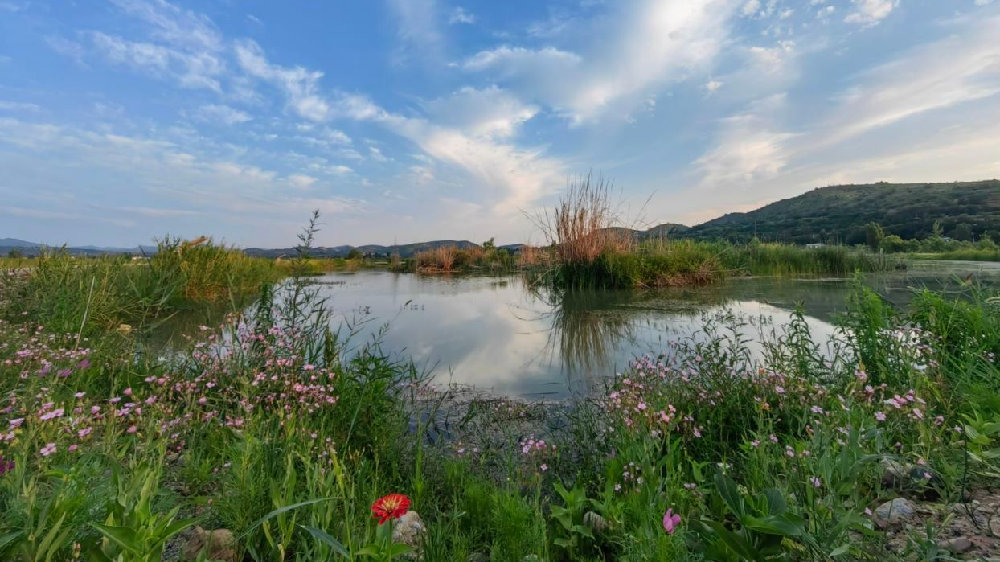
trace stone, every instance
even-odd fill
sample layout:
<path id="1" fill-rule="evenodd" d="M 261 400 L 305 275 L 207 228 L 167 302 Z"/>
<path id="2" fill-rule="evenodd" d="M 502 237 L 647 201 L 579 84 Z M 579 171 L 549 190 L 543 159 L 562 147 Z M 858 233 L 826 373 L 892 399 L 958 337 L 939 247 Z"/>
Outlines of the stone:
<path id="1" fill-rule="evenodd" d="M 953 553 L 958 554 L 965 552 L 971 549 L 973 545 L 969 539 L 965 537 L 957 537 L 946 540 L 941 543 L 941 547 L 942 547 Z"/>
<path id="2" fill-rule="evenodd" d="M 892 500 L 884 503 L 876 508 L 873 514 L 873 521 L 882 528 L 890 527 L 899 525 L 911 520 L 916 514 L 916 507 L 911 501 L 904 498 L 896 498 Z"/>
<path id="3" fill-rule="evenodd" d="M 989 521 L 989 527 L 992 534 L 996 537 L 1000 537 L 1000 516 L 993 516 Z"/>
<path id="4" fill-rule="evenodd" d="M 184 545 L 181 552 L 182 560 L 189 561 L 197 560 L 202 553 L 206 554 L 206 560 L 229 562 L 240 562 L 241 558 L 237 555 L 236 540 L 232 532 L 226 529 L 219 529 L 207 531 L 199 526 L 195 526 L 193 535 Z"/>
<path id="5" fill-rule="evenodd" d="M 413 550 L 407 557 L 411 559 L 421 559 L 423 545 L 427 532 L 426 528 L 419 514 L 415 511 L 410 510 L 393 522 L 392 537 L 393 542 L 410 546 Z"/>

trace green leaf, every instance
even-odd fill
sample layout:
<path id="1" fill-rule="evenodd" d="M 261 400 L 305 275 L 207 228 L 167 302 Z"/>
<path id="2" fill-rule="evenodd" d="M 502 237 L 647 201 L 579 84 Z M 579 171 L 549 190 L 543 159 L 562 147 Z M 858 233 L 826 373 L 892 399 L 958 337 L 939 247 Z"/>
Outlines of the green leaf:
<path id="1" fill-rule="evenodd" d="M 335 552 L 347 558 L 350 558 L 350 554 L 346 547 L 334 537 L 322 530 L 311 526 L 298 525 L 303 529 L 310 533 L 317 541 L 329 547 Z"/>
<path id="2" fill-rule="evenodd" d="M 754 560 L 757 558 L 756 554 L 744 538 L 727 529 L 720 523 L 708 520 L 703 522 L 713 529 L 714 534 L 720 538 L 727 547 L 743 559 L 750 560 Z"/>
<path id="3" fill-rule="evenodd" d="M 766 498 L 768 509 L 768 513 L 771 515 L 780 515 L 787 511 L 787 503 L 782 493 L 778 489 L 772 488 L 765 491 L 764 494 Z"/>
<path id="4" fill-rule="evenodd" d="M 840 546 L 833 550 L 829 555 L 831 558 L 839 556 L 846 554 L 850 551 L 850 544 L 849 543 Z"/>
<path id="5" fill-rule="evenodd" d="M 141 555 L 143 545 L 136 535 L 135 531 L 131 528 L 110 526 L 94 523 L 90 523 L 105 536 L 130 552 Z"/>
<path id="6" fill-rule="evenodd" d="M 257 527 L 267 521 L 281 514 L 306 506 L 315 504 L 333 499 L 332 497 L 309 500 L 286 506 L 273 510 L 255 522 L 236 538 L 240 539 L 243 538 L 251 532 Z"/>
<path id="7" fill-rule="evenodd" d="M 743 500 L 734 481 L 719 470 L 715 477 L 715 483 L 720 495 L 733 513 L 740 519 L 744 515 Z"/>
<path id="8" fill-rule="evenodd" d="M 25 533 L 22 531 L 14 531 L 0 536 L 0 552 L 4 549 L 12 542 Z"/>
<path id="9" fill-rule="evenodd" d="M 744 519 L 743 524 L 749 529 L 766 534 L 781 536 L 801 536 L 804 532 L 804 520 L 800 517 L 791 513 L 785 513 L 781 515 L 758 518 L 749 515 Z"/>

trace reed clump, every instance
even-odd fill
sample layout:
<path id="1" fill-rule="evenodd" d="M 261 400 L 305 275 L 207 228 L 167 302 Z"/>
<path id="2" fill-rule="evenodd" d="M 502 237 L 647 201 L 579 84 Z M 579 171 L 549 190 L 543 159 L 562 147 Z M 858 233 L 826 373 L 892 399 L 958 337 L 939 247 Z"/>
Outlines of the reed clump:
<path id="1" fill-rule="evenodd" d="M 225 247 L 205 238 L 188 241 L 168 237 L 158 242 L 156 252 L 145 256 L 126 256 L 77 257 L 62 251 L 47 252 L 32 261 L 32 267 L 26 274 L 0 276 L 3 291 L 20 314 L 38 318 L 41 322 L 60 330 L 91 333 L 123 324 L 136 327 L 185 309 L 222 304 L 235 307 L 260 291 L 263 285 L 276 282 L 284 275 L 272 260 L 249 257 L 237 249 Z"/>

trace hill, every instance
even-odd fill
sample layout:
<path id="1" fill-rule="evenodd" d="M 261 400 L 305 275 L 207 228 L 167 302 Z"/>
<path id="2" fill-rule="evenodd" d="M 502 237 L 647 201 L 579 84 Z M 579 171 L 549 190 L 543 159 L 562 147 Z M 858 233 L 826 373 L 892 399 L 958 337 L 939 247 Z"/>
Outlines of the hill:
<path id="1" fill-rule="evenodd" d="M 880 223 L 886 235 L 897 235 L 904 239 L 925 238 L 932 234 L 935 222 L 939 222 L 943 235 L 958 239 L 973 239 L 988 234 L 995 239 L 1000 239 L 1000 179 L 974 182 L 932 183 L 839 185 L 819 188 L 795 197 L 779 201 L 747 213 L 732 213 L 696 226 L 684 232 L 680 236 L 701 239 L 726 239 L 734 241 L 746 241 L 756 236 L 763 240 L 797 243 L 863 243 L 865 238 L 864 226 L 870 222 Z"/>
<path id="2" fill-rule="evenodd" d="M 424 242 L 384 246 L 384 245 L 369 245 L 355 246 L 345 245 L 333 247 L 320 247 L 311 249 L 311 255 L 315 257 L 346 257 L 351 250 L 356 249 L 364 255 L 387 256 L 397 253 L 403 258 L 411 257 L 419 252 L 433 249 L 439 247 L 449 246 L 464 249 L 479 246 L 467 240 L 436 240 Z M 248 255 L 254 256 L 274 258 L 282 256 L 291 258 L 296 252 L 295 248 L 279 248 L 275 249 L 253 248 L 248 248 L 243 251 Z"/>

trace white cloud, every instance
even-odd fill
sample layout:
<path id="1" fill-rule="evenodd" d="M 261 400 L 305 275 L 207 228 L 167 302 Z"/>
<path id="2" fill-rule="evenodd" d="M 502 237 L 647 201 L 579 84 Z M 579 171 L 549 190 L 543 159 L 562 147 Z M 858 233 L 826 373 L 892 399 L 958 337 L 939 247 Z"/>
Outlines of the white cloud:
<path id="1" fill-rule="evenodd" d="M 449 17 L 448 24 L 473 24 L 476 20 L 474 14 L 467 12 L 462 6 L 456 6 Z"/>
<path id="2" fill-rule="evenodd" d="M 221 123 L 227 125 L 232 125 L 249 121 L 253 119 L 248 113 L 225 105 L 211 104 L 207 104 L 202 106 L 197 110 L 196 114 L 198 118 L 206 122 Z"/>
<path id="3" fill-rule="evenodd" d="M 859 82 L 838 97 L 838 106 L 826 122 L 825 144 L 830 144 L 925 113 L 1000 94 L 1000 43 L 996 39 L 996 30 L 1000 24 L 1000 17 L 975 20 L 954 34 L 932 43 L 916 47 L 888 63 L 876 67 L 857 76 Z"/>
<path id="4" fill-rule="evenodd" d="M 163 0 L 109 0 L 126 13 L 147 23 L 152 27 L 152 37 L 173 46 L 192 52 L 217 52 L 222 49 L 223 43 L 221 36 L 212 23 L 205 15 L 182 9 Z"/>
<path id="5" fill-rule="evenodd" d="M 292 174 L 287 177 L 289 183 L 294 187 L 301 189 L 307 189 L 316 183 L 317 179 L 308 175 L 300 174 Z"/>
<path id="6" fill-rule="evenodd" d="M 160 78 L 171 78 L 176 80 L 179 86 L 189 88 L 205 88 L 216 91 L 221 91 L 219 80 L 224 70 L 224 64 L 220 58 L 206 52 L 191 53 L 152 43 L 131 41 L 99 32 L 92 32 L 90 36 L 94 46 L 109 62 L 126 65 Z"/>
<path id="7" fill-rule="evenodd" d="M 538 108 L 521 102 L 518 98 L 494 85 L 488 88 L 480 89 L 465 87 L 448 96 L 431 101 L 424 104 L 434 123 L 444 126 L 456 128 L 474 137 L 491 137 L 502 138 L 512 136 L 520 124 L 529 120 L 537 114 Z"/>
<path id="8" fill-rule="evenodd" d="M 619 116 L 628 116 L 632 107 L 642 104 L 653 90 L 667 83 L 682 80 L 709 67 L 729 35 L 728 21 L 735 8 L 732 2 L 721 0 L 641 0 L 630 4 L 607 24 L 608 29 L 589 29 L 589 33 L 613 40 L 591 43 L 593 51 L 583 56 L 551 47 L 536 49 L 505 46 L 478 53 L 464 62 L 464 69 L 475 71 L 491 71 L 498 80 L 508 81 L 518 90 L 568 115 L 576 122 L 590 120 L 611 109 L 613 105 L 623 104 Z"/>
<path id="9" fill-rule="evenodd" d="M 900 0 L 852 0 L 855 9 L 845 17 L 844 21 L 848 23 L 855 23 L 867 26 L 877 25 L 881 20 L 889 16 L 893 9 L 898 6 Z"/>
<path id="10" fill-rule="evenodd" d="M 288 67 L 272 64 L 267 59 L 263 51 L 257 43 L 251 40 L 241 40 L 236 43 L 235 49 L 238 65 L 251 76 L 270 82 L 279 88 L 286 95 L 288 107 L 301 117 L 313 121 L 325 121 L 332 117 L 329 103 L 319 94 L 318 82 L 324 73 L 317 71 L 310 71 L 300 66 Z"/>
<path id="11" fill-rule="evenodd" d="M 748 0 L 743 6 L 742 10 L 742 14 L 748 17 L 756 15 L 761 9 L 761 5 L 759 0 Z"/>
<path id="12" fill-rule="evenodd" d="M 397 25 L 397 35 L 402 44 L 401 49 L 397 51 L 397 62 L 401 63 L 411 59 L 414 52 L 419 53 L 431 60 L 437 60 L 442 57 L 444 40 L 438 28 L 438 9 L 436 0 L 386 0 Z"/>
<path id="13" fill-rule="evenodd" d="M 754 103 L 746 112 L 720 120 L 721 129 L 715 147 L 699 158 L 694 163 L 703 176 L 699 184 L 715 191 L 741 187 L 773 177 L 788 164 L 789 154 L 787 143 L 795 134 L 773 129 L 773 116 L 784 108 L 787 99 L 781 95 L 776 95 Z"/>
<path id="14" fill-rule="evenodd" d="M 16 102 L 0 100 L 0 111 L 23 112 L 37 112 L 41 110 L 40 106 L 34 103 Z"/>
<path id="15" fill-rule="evenodd" d="M 723 82 L 713 79 L 708 81 L 704 86 L 707 91 L 712 92 L 717 90 L 723 86 Z"/>

